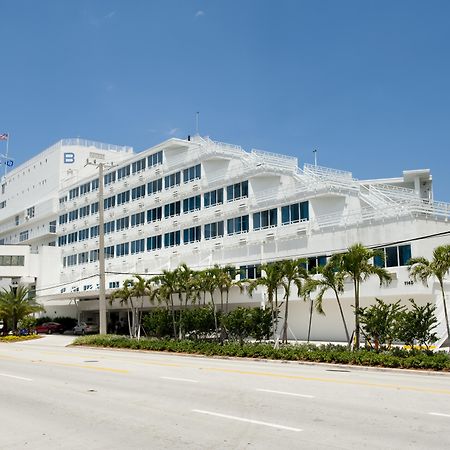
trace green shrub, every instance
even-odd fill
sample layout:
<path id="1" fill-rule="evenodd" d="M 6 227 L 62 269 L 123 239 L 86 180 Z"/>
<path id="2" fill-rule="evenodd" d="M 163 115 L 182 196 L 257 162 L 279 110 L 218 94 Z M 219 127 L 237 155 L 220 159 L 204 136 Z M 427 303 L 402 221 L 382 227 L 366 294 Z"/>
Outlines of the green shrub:
<path id="1" fill-rule="evenodd" d="M 391 351 L 383 351 L 378 353 L 363 349 L 353 352 L 343 346 L 333 345 L 325 345 L 317 346 L 309 344 L 293 345 L 286 345 L 276 348 L 266 343 L 240 343 L 235 341 L 227 342 L 222 345 L 218 342 L 210 342 L 199 340 L 179 340 L 145 338 L 138 340 L 123 336 L 109 335 L 93 335 L 80 337 L 75 340 L 74 345 L 88 345 L 104 347 L 136 349 L 180 353 L 200 354 L 208 356 L 239 357 L 273 359 L 293 361 L 306 361 L 367 366 L 378 366 L 383 367 L 450 371 L 450 355 L 446 353 L 409 352 L 401 349 L 395 349 Z"/>

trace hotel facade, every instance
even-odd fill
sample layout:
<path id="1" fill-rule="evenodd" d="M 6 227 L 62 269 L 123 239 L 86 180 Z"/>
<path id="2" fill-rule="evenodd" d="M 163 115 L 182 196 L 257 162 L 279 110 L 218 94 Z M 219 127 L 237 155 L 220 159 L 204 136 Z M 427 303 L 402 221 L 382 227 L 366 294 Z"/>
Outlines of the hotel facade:
<path id="1" fill-rule="evenodd" d="M 2 178 L 0 197 L 0 288 L 20 284 L 29 286 L 50 316 L 71 315 L 81 320 L 98 320 L 99 276 L 99 174 L 96 165 L 86 165 L 87 160 L 105 163 L 103 200 L 104 210 L 106 289 L 107 297 L 134 273 L 150 276 L 183 263 L 194 269 L 203 269 L 217 264 L 236 266 L 242 279 L 259 277 L 261 263 L 291 258 L 306 258 L 308 269 L 324 264 L 332 254 L 343 251 L 356 242 L 382 249 L 385 254 L 385 262 L 374 261 L 385 266 L 392 275 L 390 286 L 379 286 L 378 280 L 370 279 L 362 285 L 361 304 L 366 306 L 379 297 L 388 302 L 413 298 L 419 303 L 435 302 L 440 322 L 437 331 L 441 341 L 445 339 L 444 311 L 438 283 L 431 279 L 428 286 L 410 281 L 406 265 L 410 257 L 423 256 L 430 259 L 436 246 L 450 243 L 450 204 L 434 201 L 430 170 L 406 170 L 397 178 L 369 180 L 358 180 L 349 172 L 305 164 L 300 169 L 297 158 L 258 150 L 245 151 L 240 147 L 196 136 L 187 140 L 170 139 L 142 152 L 134 153 L 132 148 L 76 139 L 62 140 L 11 171 Z M 345 336 L 336 302 L 331 294 L 324 301 L 325 316 L 312 315 L 311 340 L 343 341 Z M 305 339 L 308 331 L 310 304 L 294 296 L 290 306 L 290 339 Z M 233 287 L 230 298 L 231 305 L 264 306 L 268 300 L 262 287 L 251 297 Z M 352 323 L 353 286 L 348 280 L 342 300 L 348 323 Z M 114 303 L 108 306 L 108 319 L 113 322 L 126 313 L 122 307 Z M 450 289 L 448 280 L 444 288 Z"/>

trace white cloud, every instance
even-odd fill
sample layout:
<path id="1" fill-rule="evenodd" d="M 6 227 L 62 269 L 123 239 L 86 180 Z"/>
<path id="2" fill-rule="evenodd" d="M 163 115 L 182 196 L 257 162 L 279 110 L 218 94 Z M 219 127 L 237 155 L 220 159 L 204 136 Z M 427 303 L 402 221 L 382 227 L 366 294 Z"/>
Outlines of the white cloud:
<path id="1" fill-rule="evenodd" d="M 173 128 L 169 130 L 167 134 L 171 136 L 173 136 L 178 132 L 178 128 Z"/>
<path id="2" fill-rule="evenodd" d="M 196 19 L 198 17 L 204 16 L 205 14 L 205 12 L 201 10 L 198 10 L 195 14 Z"/>
<path id="3" fill-rule="evenodd" d="M 112 10 L 114 11 L 111 11 L 104 16 L 104 19 L 110 19 L 116 14 L 116 10 Z"/>

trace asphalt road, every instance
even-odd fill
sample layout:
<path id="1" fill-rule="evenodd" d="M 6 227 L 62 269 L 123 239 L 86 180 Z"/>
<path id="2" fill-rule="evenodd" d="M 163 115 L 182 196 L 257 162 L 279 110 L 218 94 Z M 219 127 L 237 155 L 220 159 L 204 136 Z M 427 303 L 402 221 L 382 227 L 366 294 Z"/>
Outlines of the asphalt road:
<path id="1" fill-rule="evenodd" d="M 71 347 L 64 347 L 73 339 L 69 336 L 47 336 L 40 340 L 13 344 L 0 344 L 0 450 L 19 449 L 207 449 L 450 449 L 450 376 L 353 369 L 291 363 L 205 358 L 153 353 Z"/>

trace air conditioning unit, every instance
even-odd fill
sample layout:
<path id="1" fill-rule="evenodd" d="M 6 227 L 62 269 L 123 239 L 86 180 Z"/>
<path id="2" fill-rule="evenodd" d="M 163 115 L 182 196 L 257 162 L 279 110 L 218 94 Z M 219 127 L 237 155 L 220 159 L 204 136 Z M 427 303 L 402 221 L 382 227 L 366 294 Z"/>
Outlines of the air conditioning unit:
<path id="1" fill-rule="evenodd" d="M 241 245 L 245 245 L 247 242 L 247 238 L 244 237 L 239 239 L 239 244 Z"/>
<path id="2" fill-rule="evenodd" d="M 24 219 L 27 221 L 31 218 L 30 217 L 29 215 L 25 215 Z"/>
<path id="3" fill-rule="evenodd" d="M 140 203 L 138 204 L 139 208 L 143 208 L 144 207 L 144 203 Z"/>
<path id="4" fill-rule="evenodd" d="M 216 209 L 215 211 L 215 215 L 217 216 L 221 216 L 222 214 L 222 210 L 220 209 Z"/>
<path id="5" fill-rule="evenodd" d="M 157 175 L 161 174 L 161 170 L 162 169 L 158 168 L 155 170 L 155 174 Z"/>
<path id="6" fill-rule="evenodd" d="M 155 203 L 160 203 L 161 199 L 160 201 L 160 197 L 155 197 L 154 201 L 155 199 Z"/>
<path id="7" fill-rule="evenodd" d="M 197 184 L 195 184 L 192 186 L 192 190 L 194 191 L 198 191 L 200 188 L 201 187 Z"/>
<path id="8" fill-rule="evenodd" d="M 179 195 L 178 191 L 174 191 L 172 195 L 173 195 L 174 198 L 177 198 Z"/>
<path id="9" fill-rule="evenodd" d="M 266 237 L 267 240 L 272 240 L 276 237 L 275 236 L 273 232 L 271 232 L 267 234 Z"/>
<path id="10" fill-rule="evenodd" d="M 140 181 L 143 181 L 144 179 L 143 175 L 140 175 L 139 178 Z"/>
<path id="11" fill-rule="evenodd" d="M 198 215 L 194 215 L 192 219 L 195 223 L 196 222 L 199 220 L 199 216 Z"/>

